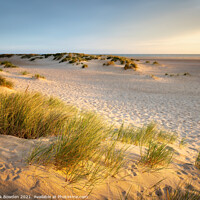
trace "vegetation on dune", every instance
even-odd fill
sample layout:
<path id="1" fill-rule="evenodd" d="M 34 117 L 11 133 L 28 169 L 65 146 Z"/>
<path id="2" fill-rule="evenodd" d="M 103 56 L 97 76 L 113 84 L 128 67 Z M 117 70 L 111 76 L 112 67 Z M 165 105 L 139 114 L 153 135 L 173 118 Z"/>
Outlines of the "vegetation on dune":
<path id="1" fill-rule="evenodd" d="M 157 124 L 153 122 L 151 122 L 151 123 L 147 125 L 142 127 L 143 128 L 138 128 L 130 126 L 124 126 L 124 124 L 121 125 L 119 129 L 115 130 L 113 134 L 114 134 L 117 140 L 120 141 L 131 144 L 143 146 L 147 146 L 151 140 L 169 144 L 167 143 L 173 144 L 177 139 L 177 134 L 168 132 L 161 129 L 159 129 Z"/>
<path id="2" fill-rule="evenodd" d="M 22 71 L 21 73 L 22 75 L 26 75 L 31 74 L 27 71 Z"/>
<path id="3" fill-rule="evenodd" d="M 196 168 L 200 170 L 200 152 L 199 150 L 195 163 L 195 166 L 198 167 Z"/>
<path id="4" fill-rule="evenodd" d="M 187 72 L 186 72 L 182 75 L 187 76 L 191 76 L 191 74 Z"/>
<path id="5" fill-rule="evenodd" d="M 104 65 L 108 66 L 111 65 L 115 65 L 115 62 L 113 61 L 109 61 L 103 64 Z"/>
<path id="6" fill-rule="evenodd" d="M 171 188 L 171 191 L 167 190 L 166 192 L 166 194 L 167 192 L 166 197 L 167 195 L 166 200 L 199 200 L 200 198 L 200 192 L 194 189 L 189 189 L 186 185 L 185 189 L 182 189 L 179 185 L 177 188 L 173 190 Z"/>
<path id="7" fill-rule="evenodd" d="M 0 64 L 4 66 L 4 68 L 18 68 L 18 66 L 14 65 L 10 62 L 6 61 L 2 61 L 4 62 L 0 62 Z"/>
<path id="8" fill-rule="evenodd" d="M 120 128 L 114 132 L 115 138 L 120 141 L 131 144 L 138 145 L 140 146 L 141 150 L 141 159 L 140 163 L 141 163 L 151 168 L 158 168 L 161 166 L 166 166 L 171 162 L 173 154 L 173 152 L 172 148 L 168 147 L 167 145 L 175 142 L 177 138 L 177 136 L 175 133 L 171 133 L 158 129 L 157 124 L 153 123 L 148 124 L 148 125 L 141 128 L 130 127 L 126 127 L 122 124 Z M 143 148 L 147 146 L 147 150 L 143 154 Z"/>
<path id="9" fill-rule="evenodd" d="M 63 131 L 65 127 L 66 121 L 73 115 L 78 111 L 74 107 L 65 105 L 64 103 L 57 99 L 53 98 L 48 98 L 38 93 L 22 93 L 4 94 L 0 93 L 0 103 L 1 107 L 0 114 L 0 134 L 17 136 L 17 137 L 30 139 L 37 138 L 43 136 L 53 135 L 57 135 Z"/>
<path id="10" fill-rule="evenodd" d="M 10 58 L 15 54 L 0 54 L 0 58 L 6 58 L 4 57 L 9 58 Z"/>
<path id="11" fill-rule="evenodd" d="M 133 62 L 125 64 L 124 69 L 124 70 L 131 69 L 137 70 L 138 68 L 137 64 Z"/>
<path id="12" fill-rule="evenodd" d="M 170 147 L 166 144 L 155 142 L 152 140 L 151 142 L 150 140 L 148 147 L 144 154 L 141 150 L 141 158 L 140 163 L 151 168 L 156 168 L 160 167 L 162 168 L 167 166 L 171 163 L 174 152 L 173 148 Z"/>
<path id="13" fill-rule="evenodd" d="M 32 57 L 38 56 L 40 54 L 22 54 L 21 57 L 21 59 L 30 59 Z"/>
<path id="14" fill-rule="evenodd" d="M 34 57 L 29 60 L 32 61 L 33 61 L 37 59 L 43 59 L 45 57 L 41 56 L 36 56 L 38 57 Z"/>
<path id="15" fill-rule="evenodd" d="M 160 64 L 156 61 L 155 61 L 151 64 L 155 65 L 159 65 Z"/>
<path id="16" fill-rule="evenodd" d="M 45 77 L 39 74 L 35 74 L 33 77 L 33 78 L 40 79 L 40 78 L 43 79 L 47 79 Z"/>
<path id="17" fill-rule="evenodd" d="M 69 183 L 73 183 L 81 180 L 85 180 L 86 184 L 93 185 L 96 183 L 100 182 L 109 176 L 115 176 L 124 164 L 124 154 L 126 149 L 122 148 L 116 149 L 116 142 L 112 139 L 110 134 L 111 130 L 97 115 L 89 112 L 79 111 L 72 106 L 66 105 L 58 99 L 46 97 L 38 93 L 11 93 L 13 94 L 2 93 L 0 96 L 0 103 L 1 107 L 0 114 L 0 134 L 17 136 L 23 138 L 32 139 L 44 136 L 57 136 L 47 144 L 42 144 L 35 147 L 28 158 L 28 162 L 31 164 L 39 164 L 51 166 L 58 170 L 62 170 L 66 175 L 66 181 Z"/>
<path id="18" fill-rule="evenodd" d="M 3 69 L 0 68 L 0 72 L 3 72 Z"/>
<path id="19" fill-rule="evenodd" d="M 6 80 L 7 79 L 1 76 L 0 77 L 0 86 L 11 88 L 15 87 L 14 86 L 14 83 L 12 81 Z"/>
<path id="20" fill-rule="evenodd" d="M 65 53 L 57 53 L 52 55 L 54 56 L 53 60 L 59 60 L 65 55 L 67 54 Z"/>
<path id="21" fill-rule="evenodd" d="M 124 149 L 116 150 L 115 147 L 115 143 L 111 141 L 106 146 L 102 146 L 102 142 L 108 139 L 110 129 L 106 128 L 106 127 L 102 121 L 97 115 L 90 113 L 81 112 L 79 115 L 72 119 L 67 122 L 64 132 L 53 142 L 45 146 L 40 146 L 35 149 L 30 156 L 28 160 L 29 163 L 35 163 L 45 165 L 53 165 L 55 169 L 62 170 L 66 175 L 66 182 L 71 183 L 76 182 L 84 178 L 87 184 L 94 184 L 98 182 L 103 180 L 109 176 L 114 176 L 119 170 L 123 166 L 124 160 Z"/>
<path id="22" fill-rule="evenodd" d="M 53 55 L 54 54 L 41 54 L 46 58 L 47 58 Z"/>
<path id="23" fill-rule="evenodd" d="M 191 76 L 191 74 L 187 72 L 186 72 L 182 74 L 171 74 L 165 73 L 165 76 L 169 76 L 168 75 L 171 77 L 178 76 L 182 76 L 180 75 L 185 76 Z"/>
<path id="24" fill-rule="evenodd" d="M 145 63 L 150 63 L 150 61 L 145 61 Z"/>
<path id="25" fill-rule="evenodd" d="M 85 64 L 81 67 L 84 68 L 88 68 L 88 66 L 89 65 Z"/>

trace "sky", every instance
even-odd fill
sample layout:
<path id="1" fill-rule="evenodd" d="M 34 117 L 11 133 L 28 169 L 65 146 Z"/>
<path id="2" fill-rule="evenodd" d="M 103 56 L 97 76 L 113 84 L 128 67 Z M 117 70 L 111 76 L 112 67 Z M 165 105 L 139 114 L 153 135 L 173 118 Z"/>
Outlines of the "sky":
<path id="1" fill-rule="evenodd" d="M 0 53 L 44 53 L 67 52 L 114 54 L 200 54 L 200 0 L 0 0 Z"/>

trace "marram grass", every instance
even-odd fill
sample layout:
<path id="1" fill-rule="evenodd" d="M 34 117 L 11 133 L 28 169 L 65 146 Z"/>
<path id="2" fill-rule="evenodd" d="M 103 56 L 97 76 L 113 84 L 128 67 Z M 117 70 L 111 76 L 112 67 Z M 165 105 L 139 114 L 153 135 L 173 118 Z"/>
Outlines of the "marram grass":
<path id="1" fill-rule="evenodd" d="M 168 132 L 161 129 L 159 129 L 157 124 L 153 122 L 151 122 L 151 123 L 141 128 L 137 128 L 132 126 L 125 126 L 123 123 L 120 127 L 120 128 L 115 131 L 114 130 L 114 134 L 117 139 L 118 140 L 127 143 L 136 145 L 145 146 L 149 144 L 149 142 L 153 140 L 156 141 L 164 143 L 169 143 L 171 144 L 175 142 L 177 138 L 177 135 L 174 133 Z"/>
<path id="2" fill-rule="evenodd" d="M 144 154 L 141 150 L 141 158 L 140 163 L 144 165 L 145 166 L 152 168 L 162 169 L 164 167 L 168 166 L 171 162 L 173 157 L 174 151 L 171 147 L 169 147 L 165 144 L 160 143 L 151 141 L 150 143 L 149 141 L 149 145 Z"/>
<path id="3" fill-rule="evenodd" d="M 107 145 L 103 145 L 108 139 L 109 141 L 110 130 L 96 114 L 85 112 L 81 112 L 78 116 L 74 118 L 69 120 L 62 135 L 59 135 L 55 141 L 47 145 L 42 145 L 38 146 L 33 150 L 28 159 L 29 163 L 41 164 L 47 166 L 53 166 L 57 170 L 61 170 L 65 173 L 66 177 L 66 182 L 73 183 L 84 179 L 87 185 L 94 185 L 98 182 L 100 182 L 109 176 L 115 176 L 124 165 L 124 155 L 125 149 L 121 148 L 121 149 L 116 150 L 115 146 L 115 142 L 111 140 Z"/>
<path id="4" fill-rule="evenodd" d="M 199 150 L 195 163 L 196 168 L 200 170 L 200 152 Z"/>
<path id="5" fill-rule="evenodd" d="M 7 87 L 7 88 L 11 88 L 11 90 L 14 86 L 14 83 L 13 82 L 8 80 L 2 76 L 0 76 L 0 86 Z"/>
<path id="6" fill-rule="evenodd" d="M 48 98 L 38 93 L 14 93 L 10 94 L 4 93 L 0 93 L 0 134 L 17 136 L 23 138 L 37 138 L 43 136 L 56 135 L 62 132 L 65 127 L 66 121 L 77 112 L 74 107 L 65 105 L 64 103 L 57 99 L 53 98 Z"/>

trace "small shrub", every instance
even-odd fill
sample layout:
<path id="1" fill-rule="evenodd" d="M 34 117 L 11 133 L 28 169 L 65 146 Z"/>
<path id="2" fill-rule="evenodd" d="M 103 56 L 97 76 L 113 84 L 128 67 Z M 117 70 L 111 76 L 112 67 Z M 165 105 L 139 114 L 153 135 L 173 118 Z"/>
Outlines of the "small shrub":
<path id="1" fill-rule="evenodd" d="M 20 74 L 24 75 L 31 74 L 27 71 L 20 72 L 22 73 Z"/>
<path id="2" fill-rule="evenodd" d="M 138 68 L 137 64 L 133 63 L 128 64 L 130 63 L 128 63 L 124 66 L 124 70 L 131 69 L 137 70 L 136 69 Z"/>
<path id="3" fill-rule="evenodd" d="M 109 62 L 102 64 L 107 66 L 111 65 L 115 65 L 115 62 L 113 61 L 107 61 Z"/>
<path id="4" fill-rule="evenodd" d="M 195 162 L 195 166 L 199 169 L 200 169 L 200 151 L 199 151 Z"/>
<path id="5" fill-rule="evenodd" d="M 169 73 L 165 73 L 165 76 L 169 75 L 167 74 Z"/>
<path id="6" fill-rule="evenodd" d="M 141 61 L 138 59 L 134 60 L 137 61 Z"/>
<path id="7" fill-rule="evenodd" d="M 11 88 L 15 87 L 14 86 L 14 83 L 11 81 L 5 80 L 7 79 L 1 76 L 0 77 L 0 86 Z"/>
<path id="8" fill-rule="evenodd" d="M 155 62 L 154 60 L 153 65 L 159 65 L 159 64 L 156 60 Z"/>
<path id="9" fill-rule="evenodd" d="M 4 70 L 0 68 L 0 72 L 2 72 Z"/>
<path id="10" fill-rule="evenodd" d="M 179 147 L 182 148 L 184 146 L 186 146 L 187 142 L 186 138 L 184 136 L 179 143 Z"/>
<path id="11" fill-rule="evenodd" d="M 77 61 L 77 59 L 73 59 L 68 62 L 71 64 L 78 62 Z"/>
<path id="12" fill-rule="evenodd" d="M 40 79 L 40 78 L 45 79 L 45 77 L 39 74 L 35 74 L 33 77 L 33 78 Z"/>
<path id="13" fill-rule="evenodd" d="M 18 68 L 18 67 L 14 65 L 10 62 L 6 61 L 2 62 L 1 61 L 1 65 L 4 65 L 4 68 Z"/>
<path id="14" fill-rule="evenodd" d="M 145 63 L 150 63 L 150 61 L 146 61 Z"/>
<path id="15" fill-rule="evenodd" d="M 31 58 L 30 61 L 32 61 L 36 60 L 36 58 Z"/>
<path id="16" fill-rule="evenodd" d="M 51 54 L 42 54 L 46 57 L 44 58 L 47 58 L 51 56 L 53 55 Z"/>
<path id="17" fill-rule="evenodd" d="M 171 163 L 174 152 L 172 148 L 168 147 L 166 144 L 156 143 L 152 141 L 148 143 L 150 144 L 149 145 L 148 148 L 145 153 L 141 155 L 141 158 L 140 163 L 151 168 L 157 168 L 160 166 L 164 167 L 169 165 Z"/>
<path id="18" fill-rule="evenodd" d="M 186 76 L 191 76 L 191 74 L 187 72 L 182 75 Z"/>
<path id="19" fill-rule="evenodd" d="M 84 68 L 88 68 L 88 65 L 85 64 L 81 67 Z"/>

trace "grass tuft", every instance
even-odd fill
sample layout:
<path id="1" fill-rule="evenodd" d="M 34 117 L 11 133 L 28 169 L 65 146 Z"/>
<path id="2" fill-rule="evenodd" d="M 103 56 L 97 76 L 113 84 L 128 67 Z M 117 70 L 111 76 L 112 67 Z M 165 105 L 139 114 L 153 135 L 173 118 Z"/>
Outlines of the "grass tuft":
<path id="1" fill-rule="evenodd" d="M 19 93 L 5 94 L 1 93 L 0 96 L 0 103 L 1 107 L 0 112 L 0 134 L 17 136 L 17 137 L 30 139 L 33 138 L 37 138 L 42 136 L 55 135 L 59 134 L 64 129 L 66 122 L 69 118 L 77 112 L 72 106 L 68 106 L 58 100 L 54 98 L 48 98 L 38 93 Z"/>
<path id="2" fill-rule="evenodd" d="M 196 168 L 200 170 L 200 152 L 199 150 L 195 163 Z"/>
<path id="3" fill-rule="evenodd" d="M 21 74 L 24 75 L 31 74 L 27 71 L 22 71 Z"/>
<path id="4" fill-rule="evenodd" d="M 84 68 L 88 68 L 88 66 L 89 65 L 85 64 L 81 67 Z"/>
<path id="5" fill-rule="evenodd" d="M 149 145 L 145 153 L 141 155 L 141 158 L 140 163 L 151 168 L 157 168 L 161 166 L 162 167 L 168 166 L 171 163 L 174 152 L 174 150 L 166 145 L 167 144 L 157 143 L 152 141 L 148 143 L 150 144 Z"/>
<path id="6" fill-rule="evenodd" d="M 14 65 L 10 62 L 6 61 L 2 62 L 0 64 L 4 66 L 4 68 L 17 68 L 19 67 Z"/>
<path id="7" fill-rule="evenodd" d="M 5 80 L 7 79 L 1 76 L 0 77 L 0 86 L 7 87 L 12 89 L 14 87 L 14 83 L 11 81 Z"/>
<path id="8" fill-rule="evenodd" d="M 200 192 L 195 190 L 189 190 L 188 188 L 184 189 L 181 189 L 181 187 L 178 187 L 171 192 L 167 190 L 167 195 L 165 196 L 167 196 L 166 200 L 199 200 L 200 198 Z"/>
<path id="9" fill-rule="evenodd" d="M 159 65 L 159 64 L 156 60 L 155 62 L 154 60 L 153 65 Z"/>
<path id="10" fill-rule="evenodd" d="M 109 62 L 102 64 L 107 66 L 111 65 L 115 65 L 115 62 L 113 61 L 107 61 Z"/>
<path id="11" fill-rule="evenodd" d="M 40 78 L 43 79 L 47 79 L 45 77 L 39 74 L 35 74 L 33 77 L 33 78 L 40 79 Z"/>
<path id="12" fill-rule="evenodd" d="M 168 143 L 172 144 L 173 143 L 177 140 L 177 136 L 175 133 L 171 133 L 161 129 L 159 129 L 157 124 L 153 122 L 151 122 L 151 123 L 141 128 L 136 128 L 131 126 L 125 127 L 123 123 L 120 128 L 114 131 L 115 138 L 120 141 L 127 143 L 136 145 L 145 146 L 149 144 L 149 142 L 153 140 L 156 141 L 164 143 Z"/>
<path id="13" fill-rule="evenodd" d="M 115 176 L 120 170 L 124 163 L 124 149 L 116 150 L 115 147 L 115 142 L 109 141 L 106 146 L 101 143 L 107 140 L 110 132 L 110 129 L 106 127 L 102 120 L 95 114 L 86 112 L 81 112 L 78 116 L 68 121 L 65 127 L 63 134 L 57 137 L 57 139 L 50 144 L 45 145 L 41 145 L 33 150 L 31 154 L 28 159 L 28 162 L 32 164 L 41 164 L 47 166 L 53 166 L 56 170 L 60 170 L 64 172 L 66 176 L 66 182 L 73 183 L 81 180 L 85 180 L 87 184 L 94 184 L 100 181 L 100 182 L 109 176 Z"/>

